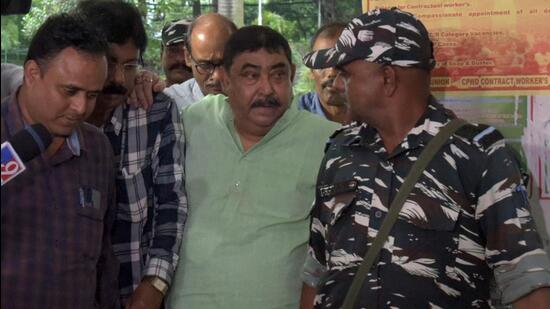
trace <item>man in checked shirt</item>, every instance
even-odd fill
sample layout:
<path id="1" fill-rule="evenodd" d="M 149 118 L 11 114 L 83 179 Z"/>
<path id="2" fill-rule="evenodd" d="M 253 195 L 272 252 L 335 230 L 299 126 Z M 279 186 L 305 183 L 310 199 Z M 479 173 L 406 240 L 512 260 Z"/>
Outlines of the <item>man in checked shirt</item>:
<path id="1" fill-rule="evenodd" d="M 136 108 L 127 103 L 130 94 L 138 86 L 149 83 L 152 79 L 136 78 L 147 40 L 140 14 L 135 6 L 119 1 L 84 1 L 79 3 L 76 10 L 104 32 L 110 45 L 108 56 L 109 74 L 104 88 L 98 99 L 97 106 L 89 121 L 102 128 L 112 144 L 115 155 L 117 212 L 112 234 L 113 249 L 120 263 L 119 285 L 122 304 L 128 308 L 145 308 L 152 309 L 160 307 L 165 293 L 172 281 L 172 277 L 178 261 L 178 255 L 187 209 L 187 202 L 183 187 L 183 138 L 180 121 L 176 106 L 172 100 L 162 93 L 153 95 L 154 102 L 148 109 Z"/>

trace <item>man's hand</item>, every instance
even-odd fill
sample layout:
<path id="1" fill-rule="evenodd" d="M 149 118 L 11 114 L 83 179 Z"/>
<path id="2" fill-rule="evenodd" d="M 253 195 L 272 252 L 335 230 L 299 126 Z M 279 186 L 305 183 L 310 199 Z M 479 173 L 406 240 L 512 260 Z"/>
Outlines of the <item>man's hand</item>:
<path id="1" fill-rule="evenodd" d="M 154 94 L 163 91 L 166 86 L 165 82 L 156 74 L 150 71 L 146 70 L 142 70 L 135 76 L 135 87 L 129 98 L 128 103 L 133 106 L 142 108 L 147 109 L 153 104 L 153 98 Z"/>
<path id="2" fill-rule="evenodd" d="M 550 287 L 544 287 L 538 289 L 523 297 L 513 303 L 513 309 L 525 309 L 546 308 L 550 308 Z"/>
<path id="3" fill-rule="evenodd" d="M 302 287 L 301 297 L 300 304 L 300 309 L 312 309 L 314 304 L 314 301 L 316 293 L 316 289 L 304 283 Z"/>
<path id="4" fill-rule="evenodd" d="M 160 309 L 164 295 L 147 281 L 142 281 L 138 286 L 132 295 L 126 306 L 126 309 Z"/>

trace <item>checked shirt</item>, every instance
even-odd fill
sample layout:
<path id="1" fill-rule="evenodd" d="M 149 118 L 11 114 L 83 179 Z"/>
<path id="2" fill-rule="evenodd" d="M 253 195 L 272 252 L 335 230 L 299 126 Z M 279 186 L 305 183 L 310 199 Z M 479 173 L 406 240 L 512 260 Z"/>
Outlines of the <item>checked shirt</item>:
<path id="1" fill-rule="evenodd" d="M 114 112 L 110 123 L 105 126 L 104 130 L 113 147 L 116 159 L 117 215 L 112 235 L 115 254 L 120 262 L 119 286 L 123 303 L 127 300 L 144 276 L 158 276 L 170 285 L 179 258 L 178 254 L 181 243 L 184 224 L 187 213 L 187 201 L 184 189 L 183 152 L 184 137 L 182 131 L 182 127 L 176 106 L 170 98 L 161 93 L 156 95 L 154 103 L 148 110 L 138 109 L 125 105 L 118 107 Z"/>

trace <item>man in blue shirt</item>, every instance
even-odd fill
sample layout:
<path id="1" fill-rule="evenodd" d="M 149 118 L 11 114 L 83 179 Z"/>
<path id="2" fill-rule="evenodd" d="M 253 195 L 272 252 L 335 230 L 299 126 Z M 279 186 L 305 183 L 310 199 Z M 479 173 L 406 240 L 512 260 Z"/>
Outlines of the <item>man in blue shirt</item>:
<path id="1" fill-rule="evenodd" d="M 218 94 L 222 93 L 220 70 L 224 47 L 231 34 L 237 30 L 237 26 L 228 18 L 218 13 L 207 13 L 196 18 L 189 27 L 187 40 L 184 51 L 186 65 L 192 68 L 193 78 L 181 83 L 174 84 L 164 90 L 164 93 L 173 99 L 177 105 L 180 111 L 186 106 L 201 100 L 205 96 L 211 94 Z"/>
<path id="2" fill-rule="evenodd" d="M 334 67 L 325 69 L 315 69 L 311 70 L 311 75 L 315 81 L 315 91 L 310 92 L 305 94 L 299 98 L 298 109 L 312 112 L 332 121 L 344 124 L 350 122 L 348 110 L 343 92 L 332 86 L 337 72 Z M 339 23 L 331 23 L 319 28 L 312 38 L 311 45 L 311 50 L 315 51 L 320 49 L 329 48 L 335 45 L 340 35 L 345 27 L 345 24 Z"/>

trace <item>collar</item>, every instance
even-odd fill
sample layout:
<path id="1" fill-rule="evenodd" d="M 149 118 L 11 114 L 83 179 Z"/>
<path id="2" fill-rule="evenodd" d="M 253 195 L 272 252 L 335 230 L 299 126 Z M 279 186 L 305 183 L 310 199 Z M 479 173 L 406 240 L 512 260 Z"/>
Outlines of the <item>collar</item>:
<path id="1" fill-rule="evenodd" d="M 115 108 L 110 119 L 110 122 L 113 128 L 115 135 L 119 136 L 123 127 L 124 111 L 127 105 L 128 104 L 123 104 Z"/>
<path id="2" fill-rule="evenodd" d="M 288 108 L 282 116 L 261 140 L 249 150 L 249 152 L 263 145 L 283 131 L 299 114 L 296 104 L 289 104 Z M 234 116 L 232 111 L 231 106 L 228 101 L 228 98 L 221 94 L 216 99 L 223 99 L 227 104 L 223 104 L 222 117 L 223 121 L 233 136 L 234 139 L 241 151 L 243 151 L 239 136 L 234 124 Z"/>
<path id="3" fill-rule="evenodd" d="M 194 96 L 194 97 L 199 98 L 203 98 L 205 95 L 200 88 L 200 87 L 197 81 L 193 77 L 191 84 L 192 82 L 192 92 Z"/>
<path id="4" fill-rule="evenodd" d="M 309 111 L 319 115 L 325 118 L 326 119 L 327 117 L 322 106 L 319 96 L 316 92 L 310 92 L 303 95 L 300 99 L 303 106 L 303 107 Z"/>
<path id="5" fill-rule="evenodd" d="M 400 144 L 388 157 L 394 157 L 406 151 L 420 147 L 424 147 L 440 130 L 446 124 L 455 117 L 451 111 L 445 108 L 431 95 L 425 112 L 419 119 L 416 124 L 407 134 Z M 368 147 L 374 150 L 378 153 L 386 151 L 381 138 L 376 129 L 365 123 L 361 124 L 356 137 L 349 140 L 346 144 L 348 146 L 363 146 Z"/>
<path id="6" fill-rule="evenodd" d="M 9 136 L 13 136 L 15 134 L 19 131 L 25 129 L 26 125 L 23 120 L 23 118 L 19 106 L 17 99 L 17 94 L 19 93 L 20 87 L 16 91 L 11 94 L 2 106 L 2 114 L 5 121 Z"/>
<path id="7" fill-rule="evenodd" d="M 76 156 L 80 156 L 81 154 L 82 145 L 79 141 L 83 138 L 78 136 L 82 134 L 81 133 L 80 130 L 74 130 L 70 137 L 69 136 L 66 140 L 67 144 L 72 153 Z"/>
<path id="8" fill-rule="evenodd" d="M 326 119 L 328 119 L 328 118 L 324 112 L 323 106 L 322 106 L 319 95 L 315 92 L 314 91 L 312 100 L 313 100 L 314 107 L 317 113 L 318 114 L 322 116 Z"/>
<path id="9" fill-rule="evenodd" d="M 6 125 L 8 132 L 8 136 L 12 136 L 29 126 L 24 120 L 21 112 L 19 103 L 17 99 L 17 94 L 19 93 L 20 87 L 15 92 L 11 94 L 7 100 L 7 104 L 2 106 L 2 114 L 4 117 Z M 85 144 L 82 132 L 79 125 L 72 133 L 69 137 L 66 138 L 66 143 L 69 149 L 74 156 L 80 156 L 81 150 L 85 150 Z"/>

